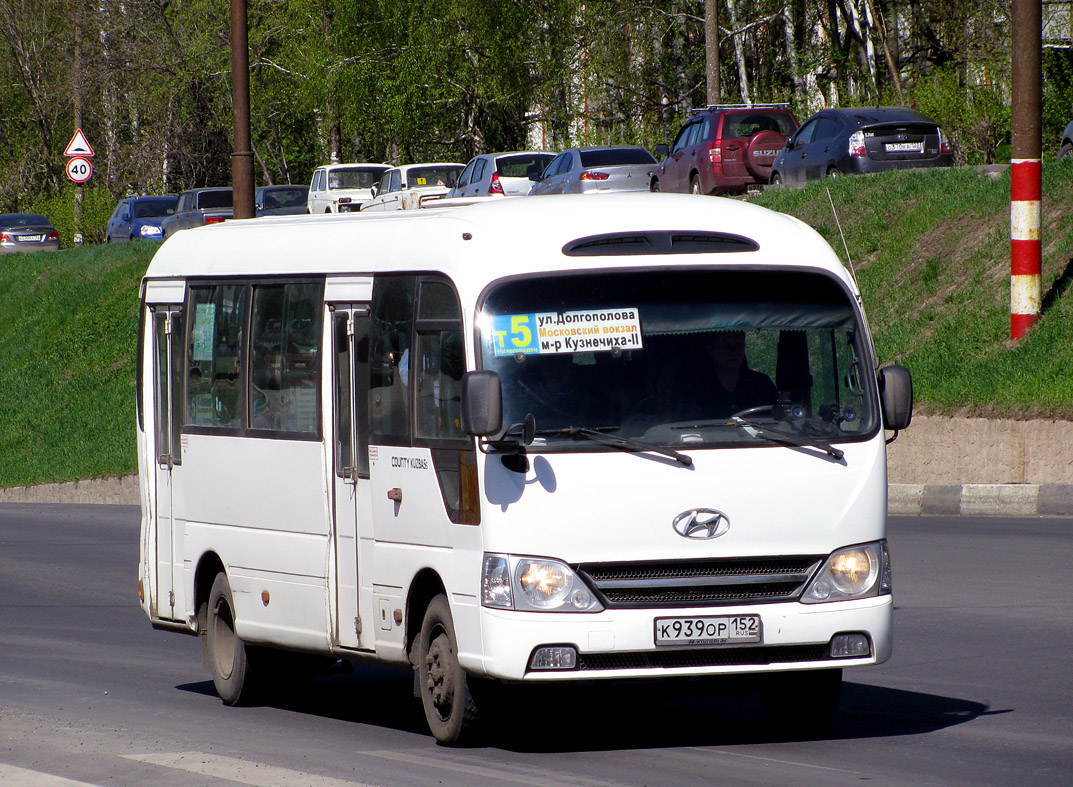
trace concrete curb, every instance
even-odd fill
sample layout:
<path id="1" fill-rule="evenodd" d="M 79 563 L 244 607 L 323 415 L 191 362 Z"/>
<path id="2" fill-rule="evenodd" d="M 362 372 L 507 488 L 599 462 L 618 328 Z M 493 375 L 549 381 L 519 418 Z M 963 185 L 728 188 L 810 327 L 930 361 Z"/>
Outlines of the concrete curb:
<path id="1" fill-rule="evenodd" d="M 1073 485 L 1067 484 L 890 484 L 888 488 L 888 510 L 891 515 L 1041 516 L 1073 516 Z"/>
<path id="2" fill-rule="evenodd" d="M 126 476 L 19 487 L 0 488 L 0 503 L 60 503 L 85 504 L 140 505 L 140 493 L 137 474 Z"/>
<path id="3" fill-rule="evenodd" d="M 1073 516 L 1073 484 L 909 484 L 891 483 L 888 488 L 888 506 L 890 515 L 907 516 L 934 515 L 998 516 Z M 0 488 L 0 503 L 61 503 L 141 505 L 137 475 L 24 487 Z"/>

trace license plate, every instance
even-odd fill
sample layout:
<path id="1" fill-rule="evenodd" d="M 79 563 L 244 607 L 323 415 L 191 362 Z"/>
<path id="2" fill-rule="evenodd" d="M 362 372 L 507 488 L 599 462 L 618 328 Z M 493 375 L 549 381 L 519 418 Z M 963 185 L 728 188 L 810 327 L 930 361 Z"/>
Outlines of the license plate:
<path id="1" fill-rule="evenodd" d="M 759 615 L 658 618 L 655 621 L 655 642 L 657 646 L 677 645 L 698 646 L 755 643 L 761 643 L 761 621 Z"/>
<path id="2" fill-rule="evenodd" d="M 924 148 L 923 142 L 910 143 L 907 142 L 903 143 L 885 143 L 885 151 L 889 153 L 902 152 L 909 152 L 922 153 Z"/>
<path id="3" fill-rule="evenodd" d="M 40 235 L 23 235 L 18 238 L 23 242 L 40 242 L 44 236 Z"/>

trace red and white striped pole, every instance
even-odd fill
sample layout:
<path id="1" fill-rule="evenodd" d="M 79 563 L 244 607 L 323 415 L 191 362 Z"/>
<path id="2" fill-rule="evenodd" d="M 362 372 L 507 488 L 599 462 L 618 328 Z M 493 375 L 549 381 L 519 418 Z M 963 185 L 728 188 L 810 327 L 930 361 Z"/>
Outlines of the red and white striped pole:
<path id="1" fill-rule="evenodd" d="M 1011 11 L 1012 116 L 1011 121 L 1011 341 L 1021 340 L 1040 316 L 1042 297 L 1041 262 L 1041 109 L 1042 98 L 1041 77 L 1042 17 L 1040 0 L 1013 0 Z"/>
<path id="2" fill-rule="evenodd" d="M 1011 278 L 1010 301 L 1011 323 L 1010 339 L 1016 341 L 1021 339 L 1039 318 L 1042 298 L 1041 267 L 1041 163 L 1039 158 L 1031 159 L 1014 159 L 1011 163 Z"/>

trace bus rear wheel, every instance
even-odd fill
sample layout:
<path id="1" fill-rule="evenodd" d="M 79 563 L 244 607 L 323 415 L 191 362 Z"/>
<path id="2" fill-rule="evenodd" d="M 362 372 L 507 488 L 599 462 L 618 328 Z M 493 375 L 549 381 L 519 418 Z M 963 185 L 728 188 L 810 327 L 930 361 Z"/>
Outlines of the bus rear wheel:
<path id="1" fill-rule="evenodd" d="M 226 575 L 221 571 L 215 578 L 209 595 L 206 625 L 206 650 L 215 688 L 222 701 L 228 705 L 238 705 L 249 701 L 253 695 L 250 665 L 245 645 L 236 633 L 233 597 Z"/>
<path id="2" fill-rule="evenodd" d="M 457 745 L 470 739 L 480 716 L 470 688 L 468 676 L 458 662 L 457 645 L 450 608 L 446 596 L 441 594 L 434 597 L 426 609 L 415 647 L 415 665 L 418 688 L 427 723 L 438 743 L 445 745 Z"/>

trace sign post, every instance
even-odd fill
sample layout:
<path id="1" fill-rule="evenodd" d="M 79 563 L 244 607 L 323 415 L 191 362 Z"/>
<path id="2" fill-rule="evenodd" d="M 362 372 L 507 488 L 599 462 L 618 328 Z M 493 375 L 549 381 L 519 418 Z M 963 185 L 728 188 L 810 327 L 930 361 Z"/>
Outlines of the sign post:
<path id="1" fill-rule="evenodd" d="M 64 154 L 68 159 L 66 167 L 66 175 L 76 186 L 76 231 L 73 240 L 75 244 L 79 245 L 83 244 L 83 237 L 80 231 L 81 207 L 83 198 L 82 186 L 92 175 L 93 170 L 90 158 L 94 156 L 94 152 L 81 128 L 77 128 L 75 132 L 65 149 Z"/>

